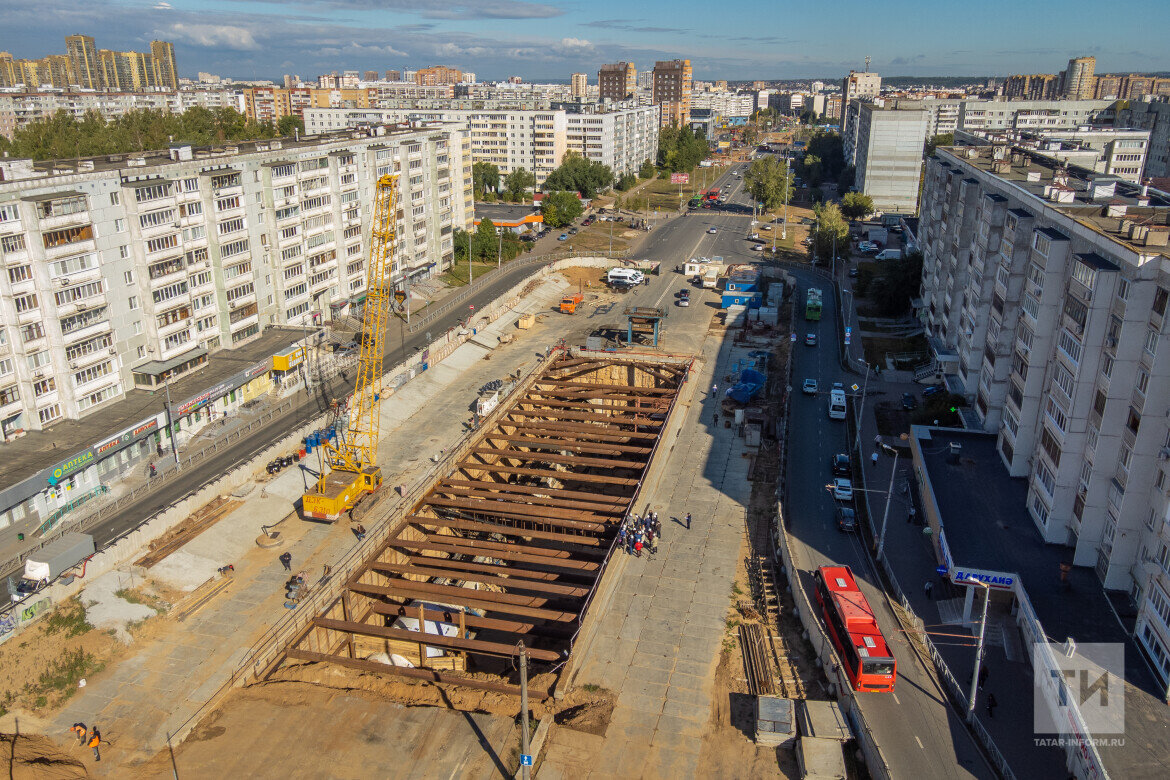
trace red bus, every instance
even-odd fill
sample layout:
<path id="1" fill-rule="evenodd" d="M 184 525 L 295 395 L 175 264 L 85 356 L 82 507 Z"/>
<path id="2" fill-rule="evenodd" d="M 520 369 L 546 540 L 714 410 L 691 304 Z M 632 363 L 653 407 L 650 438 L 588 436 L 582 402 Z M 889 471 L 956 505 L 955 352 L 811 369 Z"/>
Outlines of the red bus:
<path id="1" fill-rule="evenodd" d="M 709 202 L 718 201 L 720 195 L 720 191 L 718 188 L 714 188 L 703 193 L 703 200 Z"/>
<path id="2" fill-rule="evenodd" d="M 873 612 L 848 566 L 820 567 L 814 574 L 817 600 L 830 636 L 841 658 L 852 687 L 855 691 L 872 692 L 893 692 L 896 676 L 896 662 L 878 626 Z"/>

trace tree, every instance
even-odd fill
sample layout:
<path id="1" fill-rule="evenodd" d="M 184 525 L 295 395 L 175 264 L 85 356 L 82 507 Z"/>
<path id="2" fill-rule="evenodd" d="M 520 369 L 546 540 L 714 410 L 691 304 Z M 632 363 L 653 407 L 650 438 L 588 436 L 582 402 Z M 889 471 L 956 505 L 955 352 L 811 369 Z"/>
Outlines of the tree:
<path id="1" fill-rule="evenodd" d="M 277 126 L 277 130 L 280 136 L 284 137 L 291 136 L 298 132 L 303 135 L 305 131 L 305 127 L 304 120 L 300 117 L 293 115 L 287 115 L 278 119 Z"/>
<path id="2" fill-rule="evenodd" d="M 504 178 L 504 186 L 512 200 L 516 200 L 520 198 L 529 190 L 535 187 L 536 182 L 535 175 L 527 170 L 523 167 L 518 167 L 510 173 Z"/>
<path id="3" fill-rule="evenodd" d="M 848 192 L 841 198 L 840 211 L 850 221 L 863 219 L 868 215 L 874 212 L 874 204 L 870 196 L 855 192 Z"/>
<path id="4" fill-rule="evenodd" d="M 772 210 L 790 202 L 793 176 L 791 170 L 786 173 L 785 168 L 775 156 L 767 155 L 753 161 L 744 177 L 745 188 L 755 201 L 764 204 L 765 210 Z"/>
<path id="5" fill-rule="evenodd" d="M 623 192 L 637 185 L 637 177 L 629 173 L 624 173 L 618 180 L 616 184 L 616 189 Z"/>
<path id="6" fill-rule="evenodd" d="M 806 153 L 800 164 L 804 180 L 809 188 L 817 188 L 824 181 L 825 173 L 823 162 L 819 156 L 811 153 Z"/>
<path id="7" fill-rule="evenodd" d="M 818 129 L 811 133 L 807 140 L 805 161 L 808 165 L 810 156 L 815 157 L 820 166 L 818 175 L 822 181 L 837 181 L 846 164 L 844 157 L 843 144 L 840 134 Z M 805 174 L 806 181 L 811 177 Z"/>
<path id="8" fill-rule="evenodd" d="M 637 176 L 642 179 L 653 179 L 657 174 L 657 170 L 652 160 L 648 159 L 643 162 Z"/>
<path id="9" fill-rule="evenodd" d="M 856 175 L 856 168 L 852 165 L 846 165 L 837 178 L 838 189 L 840 193 L 845 193 L 854 188 Z"/>
<path id="10" fill-rule="evenodd" d="M 941 134 L 936 135 L 926 141 L 924 151 L 924 157 L 928 158 L 933 155 L 936 148 L 940 146 L 950 146 L 954 144 L 954 133 Z"/>
<path id="11" fill-rule="evenodd" d="M 485 192 L 498 190 L 500 181 L 500 170 L 495 164 L 484 162 L 477 162 L 472 165 L 473 187 L 473 194 L 476 199 L 481 199 Z"/>
<path id="12" fill-rule="evenodd" d="M 559 228 L 570 224 L 582 214 L 584 209 L 580 199 L 575 192 L 557 192 L 547 193 L 542 200 L 541 209 L 544 223 L 551 228 Z"/>
<path id="13" fill-rule="evenodd" d="M 920 251 L 907 254 L 900 260 L 884 261 L 880 264 L 880 273 L 875 276 L 869 285 L 868 294 L 882 316 L 895 317 L 910 313 L 910 300 L 917 296 L 921 281 L 923 257 Z"/>
<path id="14" fill-rule="evenodd" d="M 759 139 L 759 131 L 757 127 L 754 123 L 744 126 L 742 133 L 742 139 L 744 144 L 748 146 L 757 146 Z"/>
<path id="15" fill-rule="evenodd" d="M 575 191 L 585 198 L 593 198 L 598 192 L 609 188 L 613 185 L 614 177 L 612 170 L 600 162 L 588 160 L 578 153 L 571 150 L 566 152 L 559 167 L 549 174 L 542 188 L 545 192 L 568 191 Z"/>
<path id="16" fill-rule="evenodd" d="M 689 171 L 709 155 L 709 149 L 703 134 L 694 132 L 690 128 L 672 126 L 661 129 L 659 135 L 658 168 L 675 172 Z"/>
<path id="17" fill-rule="evenodd" d="M 849 245 L 849 227 L 836 203 L 816 204 L 813 209 L 816 221 L 811 236 L 814 240 L 809 250 L 815 260 L 826 262 L 832 258 L 835 246 L 839 254 L 848 255 Z"/>

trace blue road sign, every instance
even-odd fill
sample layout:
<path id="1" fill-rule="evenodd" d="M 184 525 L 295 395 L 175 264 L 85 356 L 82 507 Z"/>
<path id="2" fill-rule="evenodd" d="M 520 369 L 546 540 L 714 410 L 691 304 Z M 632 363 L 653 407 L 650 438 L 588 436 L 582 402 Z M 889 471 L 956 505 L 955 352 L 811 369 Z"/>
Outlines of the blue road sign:
<path id="1" fill-rule="evenodd" d="M 948 567 L 944 565 L 940 565 L 935 568 L 936 573 L 940 576 L 947 576 L 948 572 Z"/>
<path id="2" fill-rule="evenodd" d="M 531 755 L 521 754 L 520 759 L 520 766 L 533 766 L 533 758 Z"/>

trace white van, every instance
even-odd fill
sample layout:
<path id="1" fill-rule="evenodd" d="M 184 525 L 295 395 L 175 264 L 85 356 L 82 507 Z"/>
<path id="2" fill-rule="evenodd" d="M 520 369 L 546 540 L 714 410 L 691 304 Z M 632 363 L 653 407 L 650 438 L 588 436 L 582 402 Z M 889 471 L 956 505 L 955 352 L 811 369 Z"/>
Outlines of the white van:
<path id="1" fill-rule="evenodd" d="M 842 420 L 846 419 L 846 397 L 843 389 L 832 389 L 830 393 L 828 412 L 828 418 L 836 420 Z"/>
<path id="2" fill-rule="evenodd" d="M 617 284 L 632 285 L 642 284 L 645 278 L 643 273 L 637 269 L 619 268 L 609 270 L 607 277 L 607 283 L 611 285 Z"/>
<path id="3" fill-rule="evenodd" d="M 886 249 L 881 251 L 874 256 L 874 260 L 878 261 L 889 260 L 902 260 L 902 249 Z"/>

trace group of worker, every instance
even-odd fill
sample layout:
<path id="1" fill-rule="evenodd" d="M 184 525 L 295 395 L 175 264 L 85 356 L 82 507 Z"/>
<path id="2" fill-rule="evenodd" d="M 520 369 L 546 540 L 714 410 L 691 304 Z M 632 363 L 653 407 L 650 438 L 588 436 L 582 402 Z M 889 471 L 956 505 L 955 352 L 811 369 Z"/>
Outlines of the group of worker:
<path id="1" fill-rule="evenodd" d="M 73 724 L 70 730 L 77 735 L 79 742 L 79 746 L 83 746 L 87 745 L 92 748 L 95 761 L 100 761 L 100 746 L 102 742 L 102 738 L 99 729 L 95 726 L 89 731 L 84 723 L 77 722 Z"/>
<path id="2" fill-rule="evenodd" d="M 661 535 L 661 525 L 656 512 L 649 511 L 643 516 L 629 513 L 624 519 L 619 529 L 617 541 L 620 548 L 624 548 L 627 553 L 640 557 L 643 549 L 648 549 L 651 555 L 656 553 L 658 541 Z"/>

